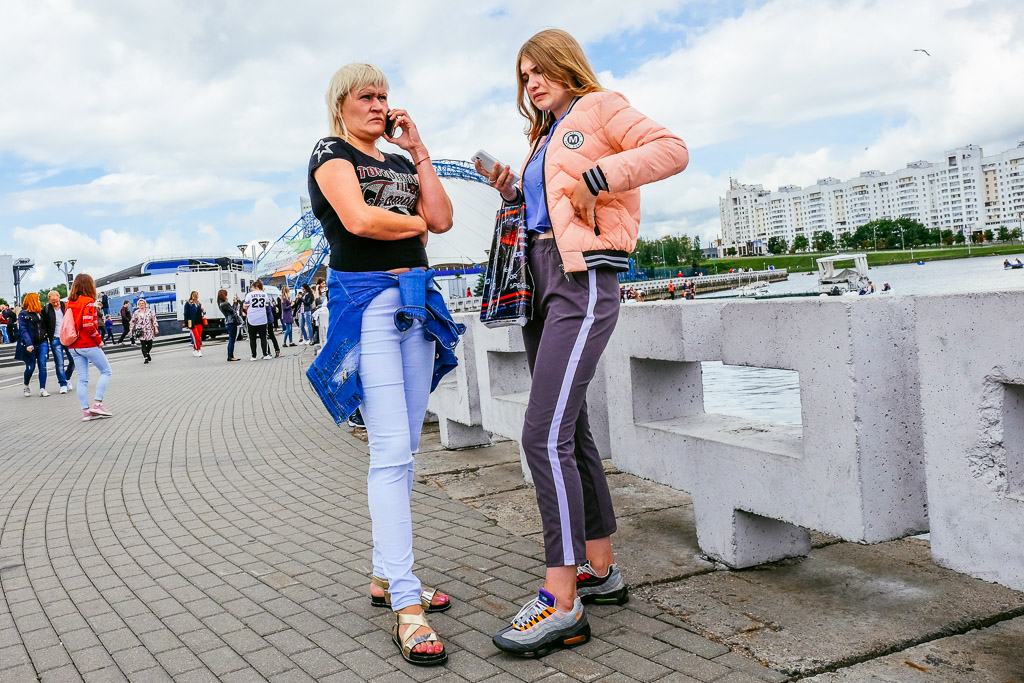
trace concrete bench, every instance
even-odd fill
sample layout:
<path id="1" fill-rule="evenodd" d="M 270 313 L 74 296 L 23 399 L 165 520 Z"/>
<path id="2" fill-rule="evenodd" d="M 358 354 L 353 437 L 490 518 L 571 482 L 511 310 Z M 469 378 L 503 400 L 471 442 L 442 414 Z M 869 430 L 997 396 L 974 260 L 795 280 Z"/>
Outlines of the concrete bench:
<path id="1" fill-rule="evenodd" d="M 921 378 L 924 441 L 933 557 L 940 565 L 1018 590 L 1024 590 L 1024 356 L 1021 352 L 1022 336 L 1018 321 L 1024 306 L 1024 292 L 993 293 L 916 297 L 917 339 Z"/>
<path id="2" fill-rule="evenodd" d="M 912 304 L 910 297 L 879 297 L 871 300 L 824 298 L 748 302 L 692 301 L 684 306 L 666 303 L 622 310 L 619 324 L 605 357 L 608 370 L 610 432 L 613 462 L 619 468 L 692 493 L 700 546 L 708 556 L 737 568 L 808 553 L 810 528 L 853 541 L 875 543 L 927 530 Z M 735 365 L 796 370 L 799 374 L 803 429 L 704 412 L 700 362 L 716 360 Z"/>

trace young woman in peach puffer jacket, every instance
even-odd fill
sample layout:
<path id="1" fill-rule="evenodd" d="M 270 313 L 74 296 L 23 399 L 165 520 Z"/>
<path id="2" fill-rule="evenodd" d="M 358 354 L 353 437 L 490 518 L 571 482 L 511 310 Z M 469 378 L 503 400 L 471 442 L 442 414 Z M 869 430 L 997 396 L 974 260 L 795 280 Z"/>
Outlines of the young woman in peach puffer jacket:
<path id="1" fill-rule="evenodd" d="M 601 460 L 589 427 L 585 394 L 617 320 L 620 300 L 617 271 L 626 270 L 628 255 L 635 247 L 640 217 L 640 186 L 680 173 L 690 160 L 682 139 L 633 108 L 623 95 L 602 89 L 579 44 L 566 32 L 553 29 L 537 33 L 521 47 L 517 61 L 519 110 L 528 121 L 527 135 L 531 145 L 519 187 L 513 184 L 509 166 L 477 167 L 509 203 L 525 203 L 529 237 L 527 251 L 533 282 L 533 316 L 523 329 L 524 342 L 533 379 L 521 443 L 534 480 L 543 525 L 547 569 L 544 587 L 493 640 L 498 648 L 514 654 L 540 656 L 552 650 L 582 644 L 591 637 L 583 603 L 622 604 L 628 600 L 628 589 L 616 564 L 610 538 L 617 524 Z"/>

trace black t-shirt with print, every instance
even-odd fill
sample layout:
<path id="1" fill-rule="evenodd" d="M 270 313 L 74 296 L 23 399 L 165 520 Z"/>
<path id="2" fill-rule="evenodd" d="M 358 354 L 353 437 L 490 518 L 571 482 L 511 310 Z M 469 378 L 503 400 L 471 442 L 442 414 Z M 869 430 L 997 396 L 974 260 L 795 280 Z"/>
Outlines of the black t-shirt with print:
<path id="1" fill-rule="evenodd" d="M 428 263 L 425 248 L 419 237 L 413 237 L 392 241 L 372 239 L 355 235 L 348 231 L 322 192 L 314 177 L 315 170 L 331 159 L 343 159 L 349 161 L 354 168 L 366 205 L 405 215 L 415 215 L 420 192 L 414 164 L 404 156 L 385 153 L 383 162 L 368 156 L 340 138 L 327 137 L 318 141 L 309 161 L 308 186 L 313 213 L 320 221 L 330 246 L 330 266 L 333 270 L 355 272 L 380 271 L 406 267 L 426 267 Z"/>

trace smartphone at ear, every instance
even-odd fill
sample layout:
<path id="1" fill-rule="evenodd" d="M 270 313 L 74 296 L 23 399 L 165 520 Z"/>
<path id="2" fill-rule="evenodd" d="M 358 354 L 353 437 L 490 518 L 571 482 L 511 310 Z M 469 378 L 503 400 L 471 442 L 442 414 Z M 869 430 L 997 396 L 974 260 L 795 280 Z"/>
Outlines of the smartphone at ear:
<path id="1" fill-rule="evenodd" d="M 391 111 L 389 109 L 385 116 L 384 134 L 390 138 L 394 138 L 395 128 L 395 121 L 390 117 Z"/>
<path id="2" fill-rule="evenodd" d="M 497 159 L 482 149 L 471 155 L 470 161 L 479 161 L 481 166 L 488 171 L 493 170 L 495 166 L 503 166 L 506 164 L 501 164 Z M 517 184 L 520 179 L 520 175 L 510 168 L 510 174 L 513 184 Z"/>

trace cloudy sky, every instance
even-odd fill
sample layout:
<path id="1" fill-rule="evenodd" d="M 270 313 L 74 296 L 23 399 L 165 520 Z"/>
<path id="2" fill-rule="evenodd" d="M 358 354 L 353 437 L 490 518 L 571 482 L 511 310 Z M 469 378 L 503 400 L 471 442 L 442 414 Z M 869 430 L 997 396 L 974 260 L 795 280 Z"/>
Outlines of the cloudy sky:
<path id="1" fill-rule="evenodd" d="M 33 289 L 60 281 L 52 260 L 77 257 L 79 270 L 101 275 L 155 254 L 233 252 L 240 242 L 276 238 L 297 219 L 308 155 L 327 127 L 323 94 L 334 70 L 350 61 L 371 61 L 384 68 L 391 82 L 391 104 L 410 110 L 434 158 L 466 159 L 479 147 L 518 165 L 526 148 L 515 104 L 514 56 L 523 41 L 538 30 L 558 26 L 582 42 L 604 86 L 624 93 L 633 104 L 686 139 L 692 163 L 682 175 L 644 190 L 644 235 L 699 234 L 704 241 L 719 235 L 718 203 L 730 176 L 747 183 L 807 185 L 824 176 L 847 178 L 869 168 L 892 172 L 913 159 L 937 160 L 950 148 L 973 142 L 996 154 L 1024 139 L 1024 4 L 1018 0 L 721 0 L 453 1 L 437 0 L 250 2 L 215 0 L 200 3 L 126 0 L 3 0 L 0 11 L 0 253 L 31 257 L 38 263 L 26 281 Z"/>

